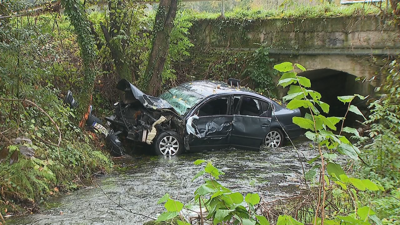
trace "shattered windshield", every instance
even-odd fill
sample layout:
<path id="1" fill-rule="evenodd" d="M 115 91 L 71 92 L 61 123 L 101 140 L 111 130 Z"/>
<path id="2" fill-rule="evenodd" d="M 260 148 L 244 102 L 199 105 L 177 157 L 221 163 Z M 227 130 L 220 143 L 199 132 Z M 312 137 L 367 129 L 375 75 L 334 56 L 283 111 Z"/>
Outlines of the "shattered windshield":
<path id="1" fill-rule="evenodd" d="M 185 115 L 189 109 L 190 109 L 198 103 L 203 97 L 203 96 L 197 94 L 181 86 L 179 86 L 169 90 L 158 97 L 168 102 L 180 115 Z"/>

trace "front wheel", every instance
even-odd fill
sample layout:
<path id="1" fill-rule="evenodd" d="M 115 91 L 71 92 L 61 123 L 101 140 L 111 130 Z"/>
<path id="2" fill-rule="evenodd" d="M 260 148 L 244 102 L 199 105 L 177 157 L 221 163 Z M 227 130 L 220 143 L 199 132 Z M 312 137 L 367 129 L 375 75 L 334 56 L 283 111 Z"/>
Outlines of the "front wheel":
<path id="1" fill-rule="evenodd" d="M 154 144 L 154 147 L 156 154 L 160 155 L 169 156 L 174 156 L 182 153 L 183 149 L 182 140 L 176 132 L 168 131 L 169 132 L 164 132 L 159 135 L 156 140 Z"/>
<path id="2" fill-rule="evenodd" d="M 271 129 L 267 134 L 265 138 L 265 143 L 264 141 L 265 146 L 272 148 L 276 148 L 282 146 L 284 141 L 284 136 L 281 130 L 275 128 L 271 128 Z"/>

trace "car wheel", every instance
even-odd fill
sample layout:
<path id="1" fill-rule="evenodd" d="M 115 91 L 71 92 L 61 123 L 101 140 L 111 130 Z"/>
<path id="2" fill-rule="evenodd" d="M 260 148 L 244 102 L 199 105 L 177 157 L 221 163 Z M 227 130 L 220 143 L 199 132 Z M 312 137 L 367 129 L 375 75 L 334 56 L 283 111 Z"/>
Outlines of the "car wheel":
<path id="1" fill-rule="evenodd" d="M 269 132 L 267 134 L 265 138 L 265 143 L 264 141 L 265 146 L 272 148 L 276 148 L 282 146 L 284 141 L 284 136 L 281 130 L 276 128 L 271 128 Z"/>
<path id="2" fill-rule="evenodd" d="M 175 132 L 170 131 L 168 132 L 164 132 L 160 134 L 157 138 L 155 142 L 155 146 L 154 146 L 156 154 L 160 155 L 169 156 L 174 156 L 179 154 L 183 152 L 183 147 L 181 139 L 177 133 Z"/>

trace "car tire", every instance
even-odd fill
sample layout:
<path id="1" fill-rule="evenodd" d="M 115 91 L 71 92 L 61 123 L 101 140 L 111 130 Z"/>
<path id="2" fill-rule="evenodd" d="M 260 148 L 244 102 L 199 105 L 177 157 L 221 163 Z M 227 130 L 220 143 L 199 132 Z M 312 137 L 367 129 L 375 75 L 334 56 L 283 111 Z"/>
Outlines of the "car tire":
<path id="1" fill-rule="evenodd" d="M 283 146 L 284 142 L 284 137 L 283 133 L 280 129 L 276 128 L 271 128 L 269 132 L 267 134 L 264 141 L 264 145 L 267 147 L 271 148 L 275 148 Z"/>
<path id="2" fill-rule="evenodd" d="M 175 132 L 171 131 L 161 133 L 157 138 L 154 144 L 154 149 L 157 155 L 172 156 L 178 155 L 182 153 L 184 149 L 183 148 L 182 140 L 180 136 Z"/>

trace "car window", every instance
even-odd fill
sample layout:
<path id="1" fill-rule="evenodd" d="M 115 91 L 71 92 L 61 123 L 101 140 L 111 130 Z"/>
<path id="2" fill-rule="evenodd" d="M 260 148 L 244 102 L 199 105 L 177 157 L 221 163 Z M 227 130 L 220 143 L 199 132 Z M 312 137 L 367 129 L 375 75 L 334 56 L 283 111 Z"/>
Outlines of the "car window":
<path id="1" fill-rule="evenodd" d="M 263 111 L 261 115 L 259 116 L 264 117 L 271 117 L 272 115 L 272 107 L 270 103 L 269 102 L 261 101 L 260 102 L 262 107 L 262 111 Z"/>
<path id="2" fill-rule="evenodd" d="M 262 114 L 262 110 L 261 106 L 260 101 L 251 97 L 244 96 L 242 99 L 239 112 L 240 112 L 240 115 L 259 116 Z"/>
<path id="3" fill-rule="evenodd" d="M 223 115 L 225 115 L 227 114 L 228 104 L 228 98 L 226 97 L 221 97 L 223 98 L 219 98 L 211 100 L 207 102 L 198 109 L 198 115 L 199 117 L 204 116 Z"/>

